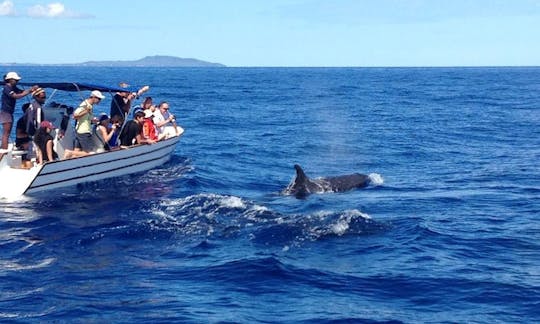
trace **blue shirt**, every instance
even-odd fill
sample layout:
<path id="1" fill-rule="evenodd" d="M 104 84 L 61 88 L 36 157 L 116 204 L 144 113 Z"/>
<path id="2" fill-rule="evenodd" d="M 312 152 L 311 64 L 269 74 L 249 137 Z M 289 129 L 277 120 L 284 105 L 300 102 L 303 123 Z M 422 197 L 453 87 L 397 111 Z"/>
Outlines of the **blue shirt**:
<path id="1" fill-rule="evenodd" d="M 5 84 L 4 88 L 3 89 L 1 101 L 1 110 L 8 113 L 13 114 L 15 109 L 16 100 L 17 99 L 13 98 L 13 94 L 17 94 L 22 92 L 24 90 L 22 90 L 15 86 L 13 87 L 9 84 Z"/>

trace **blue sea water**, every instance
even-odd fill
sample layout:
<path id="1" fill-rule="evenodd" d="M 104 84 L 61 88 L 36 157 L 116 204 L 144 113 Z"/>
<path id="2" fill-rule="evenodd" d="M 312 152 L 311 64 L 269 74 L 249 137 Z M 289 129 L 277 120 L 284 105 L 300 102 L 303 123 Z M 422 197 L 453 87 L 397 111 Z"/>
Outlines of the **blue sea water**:
<path id="1" fill-rule="evenodd" d="M 151 171 L 12 201 L 0 200 L 0 322 L 229 322 L 508 323 L 539 322 L 540 316 L 540 68 L 105 68 L 16 66 L 25 82 L 72 81 L 113 84 L 123 81 L 138 85 L 148 84 L 154 101 L 168 100 L 179 122 L 186 131 L 169 163 Z M 341 193 L 314 194 L 302 200 L 281 193 L 294 177 L 294 163 L 302 165 L 308 176 L 317 177 L 359 172 L 378 177 L 378 181 L 367 188 Z M 108 111 L 107 101 L 96 110 Z M 66 97 L 75 106 L 80 100 Z"/>

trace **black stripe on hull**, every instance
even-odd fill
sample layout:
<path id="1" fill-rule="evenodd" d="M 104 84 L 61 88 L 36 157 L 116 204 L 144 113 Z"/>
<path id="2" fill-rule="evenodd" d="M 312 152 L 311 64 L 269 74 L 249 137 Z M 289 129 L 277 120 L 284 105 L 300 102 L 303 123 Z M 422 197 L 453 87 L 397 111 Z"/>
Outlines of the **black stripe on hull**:
<path id="1" fill-rule="evenodd" d="M 176 142 L 162 147 L 158 149 L 126 157 L 119 158 L 114 160 L 102 161 L 94 163 L 56 171 L 47 172 L 42 169 L 32 182 L 32 184 L 25 190 L 24 195 L 29 191 L 49 186 L 55 185 L 75 180 L 79 180 L 102 174 L 106 174 L 130 167 L 144 164 L 163 159 L 169 160 L 172 152 L 158 157 L 137 162 L 137 163 L 126 164 L 116 168 L 104 170 L 104 171 L 92 173 L 70 178 L 38 185 L 34 185 L 34 182 L 39 178 L 44 176 L 57 174 L 75 170 L 82 168 L 86 168 L 93 167 L 118 161 L 127 160 L 138 159 L 142 156 L 152 154 L 169 148 L 176 145 Z M 90 155 L 88 156 L 81 157 L 77 159 L 83 159 L 96 155 Z M 63 160 L 61 161 L 50 162 L 52 163 L 61 163 L 67 160 Z M 77 181 L 79 182 L 69 185 L 75 185 L 86 181 Z M 110 154 L 115 152 L 106 152 L 101 154 Z M 141 172 L 147 170 L 141 168 Z M 139 172 L 137 171 L 132 173 Z"/>

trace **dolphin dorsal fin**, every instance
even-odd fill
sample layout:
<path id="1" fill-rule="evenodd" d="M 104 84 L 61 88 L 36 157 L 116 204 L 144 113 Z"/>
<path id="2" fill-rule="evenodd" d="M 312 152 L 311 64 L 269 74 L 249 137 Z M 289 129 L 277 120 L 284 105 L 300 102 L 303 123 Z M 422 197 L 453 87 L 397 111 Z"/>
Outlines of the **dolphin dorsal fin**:
<path id="1" fill-rule="evenodd" d="M 296 171 L 296 181 L 304 182 L 304 181 L 308 180 L 308 178 L 301 167 L 297 164 L 295 164 L 294 167 Z"/>

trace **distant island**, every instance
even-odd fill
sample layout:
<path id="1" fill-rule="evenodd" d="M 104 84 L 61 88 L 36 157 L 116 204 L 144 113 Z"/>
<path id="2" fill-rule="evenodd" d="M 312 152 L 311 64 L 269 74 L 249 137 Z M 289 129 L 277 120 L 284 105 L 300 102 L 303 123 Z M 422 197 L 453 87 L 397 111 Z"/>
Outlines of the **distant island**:
<path id="1" fill-rule="evenodd" d="M 49 65 L 54 66 L 77 66 L 100 67 L 226 67 L 225 65 L 218 63 L 214 63 L 191 58 L 183 58 L 171 56 L 155 55 L 157 56 L 147 56 L 139 60 L 125 61 L 89 61 L 81 63 L 63 64 L 47 64 L 25 63 L 4 63 L 0 64 L 5 66 L 18 65 L 38 65 L 45 66 Z"/>

